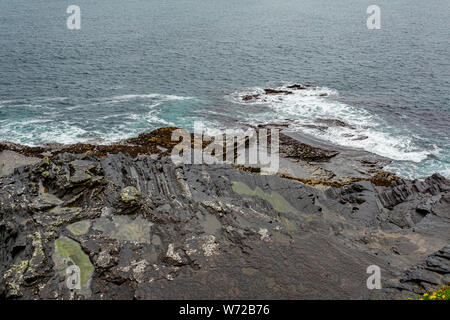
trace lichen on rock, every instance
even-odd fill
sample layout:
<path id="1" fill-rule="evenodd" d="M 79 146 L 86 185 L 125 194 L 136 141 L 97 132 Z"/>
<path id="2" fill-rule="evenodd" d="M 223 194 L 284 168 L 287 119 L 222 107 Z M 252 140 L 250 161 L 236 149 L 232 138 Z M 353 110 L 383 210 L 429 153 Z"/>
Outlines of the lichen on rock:
<path id="1" fill-rule="evenodd" d="M 121 200 L 125 203 L 130 204 L 134 204 L 138 202 L 138 198 L 139 198 L 141 194 L 135 187 L 131 186 L 126 186 L 128 187 L 123 188 L 120 194 L 121 196 Z"/>
<path id="2" fill-rule="evenodd" d="M 7 294 L 8 297 L 20 297 L 22 294 L 21 290 L 21 286 L 24 280 L 24 275 L 29 265 L 29 260 L 24 260 L 12 265 L 4 274 L 3 278 L 6 284 Z"/>

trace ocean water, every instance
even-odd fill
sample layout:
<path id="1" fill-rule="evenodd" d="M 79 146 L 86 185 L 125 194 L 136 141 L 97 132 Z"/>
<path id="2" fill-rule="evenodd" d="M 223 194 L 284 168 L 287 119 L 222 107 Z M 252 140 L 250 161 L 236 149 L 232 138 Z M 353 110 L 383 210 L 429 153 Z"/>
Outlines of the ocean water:
<path id="1" fill-rule="evenodd" d="M 388 169 L 404 177 L 423 177 L 438 172 L 450 178 L 450 40 L 449 22 L 450 2 L 446 0 L 420 1 L 416 0 L 376 1 L 354 0 L 329 1 L 323 0 L 165 0 L 75 0 L 71 1 L 51 0 L 0 0 L 0 139 L 30 145 L 52 142 L 70 143 L 83 141 L 110 142 L 164 126 L 179 126 L 191 130 L 195 121 L 201 120 L 211 129 L 235 127 L 247 123 L 254 124 L 288 120 L 291 128 L 336 144 L 363 149 L 394 159 Z M 287 96 L 268 96 L 259 101 L 241 101 L 244 95 L 262 93 L 264 88 L 283 88 L 294 83 L 309 83 L 311 87 Z M 71 31 L 66 28 L 67 7 L 73 4 L 81 7 L 81 30 Z M 368 30 L 366 8 L 375 3 L 381 8 L 381 30 Z M 316 129 L 317 119 L 339 119 L 350 126 Z"/>

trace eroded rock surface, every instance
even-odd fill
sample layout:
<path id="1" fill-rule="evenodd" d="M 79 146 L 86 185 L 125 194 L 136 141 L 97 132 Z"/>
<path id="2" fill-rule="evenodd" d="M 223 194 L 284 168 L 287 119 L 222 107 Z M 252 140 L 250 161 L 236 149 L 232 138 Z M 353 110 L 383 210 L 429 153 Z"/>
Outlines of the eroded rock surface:
<path id="1" fill-rule="evenodd" d="M 175 164 L 167 157 L 155 158 L 150 155 L 118 152 L 112 154 L 103 152 L 58 152 L 36 164 L 18 167 L 12 174 L 0 177 L 0 294 L 2 298 L 21 299 L 283 299 L 328 299 L 401 298 L 414 287 L 420 292 L 448 283 L 448 246 L 450 242 L 450 224 L 449 217 L 450 181 L 437 174 L 423 180 L 408 181 L 387 175 L 360 178 L 338 185 L 286 179 L 279 175 L 264 175 L 230 165 L 189 165 Z M 383 289 L 374 293 L 366 288 L 367 268 L 370 264 L 381 267 Z M 77 265 L 81 271 L 81 289 L 68 289 L 65 270 L 71 265 Z M 146 139 L 157 139 L 154 135 L 142 135 L 140 141 L 147 144 Z"/>

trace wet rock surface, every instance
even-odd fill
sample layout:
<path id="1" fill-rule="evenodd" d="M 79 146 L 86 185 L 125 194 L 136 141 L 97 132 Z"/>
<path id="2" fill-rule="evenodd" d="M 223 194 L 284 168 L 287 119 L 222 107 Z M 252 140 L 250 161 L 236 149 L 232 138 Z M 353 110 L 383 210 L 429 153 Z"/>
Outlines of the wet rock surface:
<path id="1" fill-rule="evenodd" d="M 264 89 L 265 94 L 268 95 L 275 95 L 282 94 L 287 95 L 292 94 L 292 91 L 285 90 L 281 90 L 268 88 L 269 89 Z"/>
<path id="2" fill-rule="evenodd" d="M 403 298 L 415 289 L 426 290 L 448 283 L 449 264 L 450 224 L 449 217 L 450 181 L 436 174 L 426 179 L 410 181 L 377 171 L 378 167 L 366 155 L 356 160 L 366 170 L 364 175 L 350 177 L 343 183 L 336 183 L 336 174 L 330 169 L 344 152 L 308 160 L 292 146 L 285 149 L 283 160 L 304 170 L 316 170 L 311 179 L 299 180 L 286 178 L 279 174 L 263 175 L 258 171 L 228 165 L 191 165 L 175 164 L 163 154 L 135 152 L 134 146 L 143 146 L 154 151 L 158 142 L 169 149 L 171 145 L 154 132 L 129 141 L 131 150 L 124 145 L 81 149 L 69 145 L 36 163 L 17 167 L 11 174 L 0 176 L 0 297 L 11 299 L 326 299 L 382 299 Z M 383 290 L 367 290 L 367 268 L 375 264 L 381 268 Z M 72 265 L 78 266 L 81 272 L 79 289 L 68 289 L 66 269 Z M 370 167 L 376 172 L 369 176 Z"/>
<path id="3" fill-rule="evenodd" d="M 326 161 L 339 154 L 339 151 L 330 150 L 326 150 L 319 148 L 300 142 L 285 134 L 281 133 L 280 136 L 280 155 L 287 158 L 291 158 L 308 161 Z"/>
<path id="4" fill-rule="evenodd" d="M 280 96 L 291 95 L 295 92 L 292 91 L 300 90 L 304 90 L 313 88 L 313 86 L 308 84 L 293 84 L 284 87 L 276 88 L 267 88 L 262 91 L 264 92 L 258 93 L 245 95 L 241 97 L 244 102 L 266 101 L 265 97 L 270 96 L 275 96 L 279 95 Z M 327 96 L 327 94 L 321 94 L 321 96 Z"/>

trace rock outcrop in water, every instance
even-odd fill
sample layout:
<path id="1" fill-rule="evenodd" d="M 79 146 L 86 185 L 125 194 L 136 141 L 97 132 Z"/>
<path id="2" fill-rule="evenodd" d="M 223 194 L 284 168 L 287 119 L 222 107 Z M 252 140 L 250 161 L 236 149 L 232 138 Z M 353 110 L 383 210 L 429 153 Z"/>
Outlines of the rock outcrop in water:
<path id="1" fill-rule="evenodd" d="M 282 163 L 279 174 L 263 175 L 255 168 L 220 165 L 191 165 L 175 164 L 167 156 L 174 144 L 169 139 L 171 128 L 156 131 L 110 146 L 80 145 L 32 148 L 8 144 L 0 145 L 2 150 L 31 160 L 0 177 L 0 297 L 12 299 L 321 299 L 405 298 L 449 283 L 450 205 L 450 181 L 436 174 L 426 179 L 410 181 L 379 171 L 385 160 L 360 152 L 324 149 L 286 138 L 281 140 Z M 366 268 L 375 264 L 381 268 L 383 290 L 368 290 Z M 67 270 L 75 264 L 79 269 L 79 287 L 69 289 Z"/>

